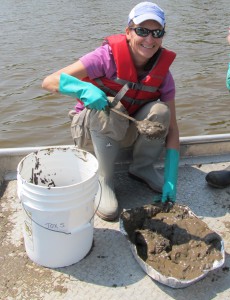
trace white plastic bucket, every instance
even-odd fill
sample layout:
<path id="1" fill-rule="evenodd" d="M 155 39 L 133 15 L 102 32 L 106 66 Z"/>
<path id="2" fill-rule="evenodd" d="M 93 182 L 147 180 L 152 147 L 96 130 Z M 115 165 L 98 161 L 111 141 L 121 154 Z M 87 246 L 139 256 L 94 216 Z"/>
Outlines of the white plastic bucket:
<path id="1" fill-rule="evenodd" d="M 25 247 L 27 254 L 32 261 L 43 266 L 54 268 L 67 266 L 76 263 L 85 257 L 92 247 L 93 237 L 94 202 L 96 194 L 98 190 L 98 163 L 96 158 L 92 154 L 76 148 L 66 147 L 43 149 L 32 153 L 23 158 L 18 165 L 17 170 L 17 184 L 18 196 L 21 201 L 25 216 L 24 221 L 23 232 Z"/>

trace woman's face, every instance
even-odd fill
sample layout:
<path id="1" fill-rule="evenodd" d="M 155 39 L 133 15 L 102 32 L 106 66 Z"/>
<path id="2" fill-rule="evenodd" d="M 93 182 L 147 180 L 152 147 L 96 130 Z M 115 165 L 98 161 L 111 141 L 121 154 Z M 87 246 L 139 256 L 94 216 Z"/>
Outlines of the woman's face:
<path id="1" fill-rule="evenodd" d="M 140 66 L 141 64 L 145 65 L 150 58 L 156 53 L 160 46 L 161 46 L 163 37 L 159 38 L 154 38 L 151 33 L 148 36 L 144 37 L 138 36 L 133 29 L 129 28 L 132 27 L 132 28 L 139 27 L 143 27 L 152 30 L 160 29 L 161 30 L 163 29 L 161 25 L 157 22 L 152 20 L 147 20 L 137 25 L 133 24 L 133 26 L 127 27 L 126 30 L 126 35 L 129 45 L 131 53 L 132 56 L 135 64 Z"/>

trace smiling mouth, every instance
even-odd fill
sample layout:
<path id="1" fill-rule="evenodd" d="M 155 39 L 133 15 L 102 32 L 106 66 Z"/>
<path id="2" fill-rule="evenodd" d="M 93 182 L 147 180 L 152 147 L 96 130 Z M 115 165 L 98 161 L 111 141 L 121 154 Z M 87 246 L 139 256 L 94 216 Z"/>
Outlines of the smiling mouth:
<path id="1" fill-rule="evenodd" d="M 154 48 L 154 44 L 153 46 L 147 46 L 142 44 L 142 48 L 143 47 L 147 49 L 151 49 Z"/>

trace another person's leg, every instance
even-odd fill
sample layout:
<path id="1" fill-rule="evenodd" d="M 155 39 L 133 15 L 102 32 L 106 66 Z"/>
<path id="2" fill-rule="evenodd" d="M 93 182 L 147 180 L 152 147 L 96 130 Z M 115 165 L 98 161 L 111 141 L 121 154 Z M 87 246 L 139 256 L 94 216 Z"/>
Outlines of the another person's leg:
<path id="1" fill-rule="evenodd" d="M 213 187 L 218 188 L 225 188 L 229 186 L 230 186 L 230 167 L 227 168 L 223 170 L 216 171 L 212 171 L 207 174 L 205 178 L 208 184 Z"/>

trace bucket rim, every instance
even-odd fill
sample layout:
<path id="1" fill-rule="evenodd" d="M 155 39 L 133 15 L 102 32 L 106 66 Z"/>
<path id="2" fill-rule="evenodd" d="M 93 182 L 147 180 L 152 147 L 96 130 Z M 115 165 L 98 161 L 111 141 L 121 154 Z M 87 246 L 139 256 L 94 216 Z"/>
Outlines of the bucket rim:
<path id="1" fill-rule="evenodd" d="M 79 185 L 94 179 L 96 177 L 98 177 L 98 169 L 99 165 L 98 161 L 95 156 L 91 153 L 85 150 L 77 148 L 76 146 L 64 147 L 57 147 L 53 146 L 55 147 L 49 147 L 40 149 L 36 151 L 31 152 L 21 159 L 17 166 L 17 180 L 21 179 L 21 182 L 25 184 L 25 183 L 32 187 L 36 186 L 42 189 L 46 190 L 57 189 L 55 190 L 61 189 L 65 189 Z M 68 185 L 58 186 L 44 186 L 37 184 L 32 183 L 22 177 L 20 173 L 24 162 L 27 158 L 34 155 L 35 157 L 38 153 L 48 151 L 54 152 L 56 150 L 60 151 L 65 152 L 69 150 L 75 150 L 80 153 L 84 153 L 94 159 L 94 170 L 92 170 L 92 175 L 88 178 L 77 183 L 73 183 Z"/>
<path id="2" fill-rule="evenodd" d="M 80 182 L 67 185 L 59 186 L 43 186 L 38 184 L 32 183 L 25 179 L 19 174 L 17 176 L 17 180 L 21 179 L 22 184 L 26 184 L 32 187 L 36 186 L 37 187 L 42 188 L 40 189 L 52 190 L 57 189 L 55 190 L 61 189 L 65 189 L 77 186 L 78 185 L 82 184 L 86 182 L 89 182 L 89 180 L 93 180 L 96 177 L 98 177 L 97 171 L 95 171 L 93 175 L 90 178 L 83 180 Z"/>
<path id="3" fill-rule="evenodd" d="M 98 162 L 95 156 L 96 155 L 94 155 L 88 151 L 79 148 L 75 146 L 69 146 L 63 147 L 59 146 L 55 147 L 56 146 L 50 146 L 50 147 L 39 149 L 35 151 L 33 151 L 29 153 L 25 156 L 19 161 L 18 166 L 21 165 L 24 160 L 29 157 L 33 155 L 37 155 L 38 153 L 47 152 L 54 152 L 56 150 L 64 152 L 66 152 L 70 150 L 74 150 L 75 151 L 84 153 L 92 157 Z"/>

